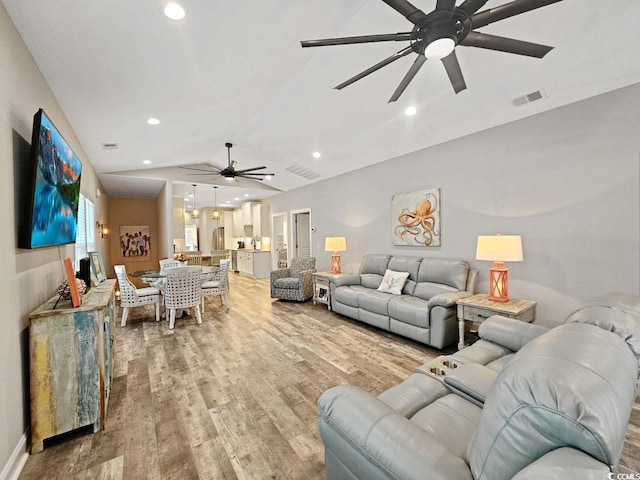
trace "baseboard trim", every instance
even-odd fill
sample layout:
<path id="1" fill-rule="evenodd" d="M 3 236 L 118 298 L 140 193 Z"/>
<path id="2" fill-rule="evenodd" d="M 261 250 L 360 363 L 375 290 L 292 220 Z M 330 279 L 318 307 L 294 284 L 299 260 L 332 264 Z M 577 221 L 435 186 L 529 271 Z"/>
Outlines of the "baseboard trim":
<path id="1" fill-rule="evenodd" d="M 0 480 L 17 480 L 29 456 L 28 447 L 29 430 L 26 431 L 20 439 L 6 465 L 0 474 Z"/>

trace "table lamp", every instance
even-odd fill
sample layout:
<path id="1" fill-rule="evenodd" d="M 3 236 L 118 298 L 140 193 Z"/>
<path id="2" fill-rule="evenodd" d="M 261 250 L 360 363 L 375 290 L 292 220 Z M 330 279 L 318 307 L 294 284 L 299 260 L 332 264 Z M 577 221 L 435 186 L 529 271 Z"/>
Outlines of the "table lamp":
<path id="1" fill-rule="evenodd" d="M 341 273 L 341 264 L 340 255 L 337 253 L 341 251 L 346 251 L 346 237 L 325 237 L 325 251 L 332 251 L 333 253 L 331 257 L 331 273 Z"/>
<path id="2" fill-rule="evenodd" d="M 490 288 L 489 291 L 489 299 L 498 302 L 504 302 L 508 301 L 508 270 L 505 266 L 504 262 L 511 261 L 523 261 L 523 256 L 521 236 L 517 235 L 502 235 L 498 233 L 494 236 L 478 236 L 476 255 L 476 260 L 492 261 L 494 262 L 489 271 Z"/>

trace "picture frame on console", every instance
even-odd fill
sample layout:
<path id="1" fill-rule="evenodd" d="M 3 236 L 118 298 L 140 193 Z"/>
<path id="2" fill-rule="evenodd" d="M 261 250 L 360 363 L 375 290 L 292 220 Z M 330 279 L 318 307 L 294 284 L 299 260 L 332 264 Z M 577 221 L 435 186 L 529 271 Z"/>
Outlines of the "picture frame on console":
<path id="1" fill-rule="evenodd" d="M 93 278 L 95 275 L 96 284 L 100 283 L 106 280 L 106 275 L 101 253 L 97 251 L 88 252 L 90 259 L 91 268 L 92 276 L 92 281 L 94 280 Z"/>
<path id="2" fill-rule="evenodd" d="M 441 200 L 439 188 L 431 189 L 393 195 L 391 204 L 392 236 L 392 245 L 403 246 L 436 247 L 441 246 L 441 227 L 440 220 Z"/>

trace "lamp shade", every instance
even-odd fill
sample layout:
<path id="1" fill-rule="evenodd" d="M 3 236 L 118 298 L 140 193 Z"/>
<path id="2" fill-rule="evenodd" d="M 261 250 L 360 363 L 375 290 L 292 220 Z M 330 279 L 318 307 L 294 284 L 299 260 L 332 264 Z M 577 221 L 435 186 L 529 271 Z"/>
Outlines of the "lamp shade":
<path id="1" fill-rule="evenodd" d="M 523 261 L 523 255 L 521 235 L 498 235 L 489 236 L 478 236 L 477 242 L 476 259 L 478 260 L 510 262 L 519 261 Z"/>
<path id="2" fill-rule="evenodd" d="M 335 252 L 342 251 L 346 251 L 346 237 L 325 237 L 325 251 L 330 251 Z"/>

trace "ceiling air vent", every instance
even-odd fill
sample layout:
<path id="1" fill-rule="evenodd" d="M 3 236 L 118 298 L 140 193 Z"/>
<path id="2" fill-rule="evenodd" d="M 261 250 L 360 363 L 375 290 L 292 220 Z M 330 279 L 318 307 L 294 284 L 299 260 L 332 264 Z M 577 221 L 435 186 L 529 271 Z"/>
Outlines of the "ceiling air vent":
<path id="1" fill-rule="evenodd" d="M 102 143 L 102 149 L 107 150 L 113 150 L 118 149 L 118 143 Z"/>
<path id="2" fill-rule="evenodd" d="M 284 169 L 308 180 L 313 180 L 321 177 L 321 175 L 298 164 L 294 164 Z"/>
<path id="3" fill-rule="evenodd" d="M 512 101 L 512 105 L 515 107 L 519 107 L 526 104 L 536 101 L 540 100 L 546 97 L 542 91 L 538 90 L 538 91 L 533 92 L 514 99 Z"/>

